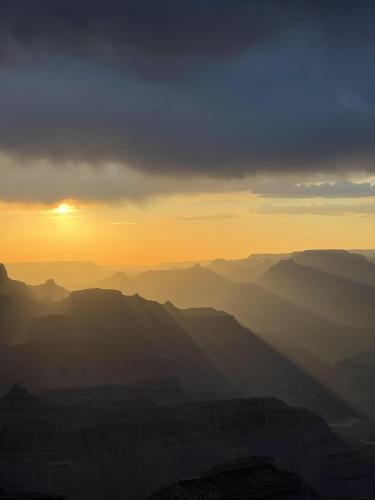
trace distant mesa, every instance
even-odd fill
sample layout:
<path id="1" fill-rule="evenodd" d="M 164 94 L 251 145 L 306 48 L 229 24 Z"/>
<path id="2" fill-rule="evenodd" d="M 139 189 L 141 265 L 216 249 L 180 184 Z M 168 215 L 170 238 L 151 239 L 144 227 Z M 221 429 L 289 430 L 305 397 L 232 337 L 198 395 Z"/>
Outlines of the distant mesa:
<path id="1" fill-rule="evenodd" d="M 121 291 L 115 289 L 111 289 L 89 288 L 91 289 L 86 289 L 72 292 L 70 295 L 70 302 L 75 305 L 82 304 L 89 302 L 93 305 L 98 302 L 100 304 L 104 304 L 108 302 L 117 301 L 122 301 L 123 295 Z"/>

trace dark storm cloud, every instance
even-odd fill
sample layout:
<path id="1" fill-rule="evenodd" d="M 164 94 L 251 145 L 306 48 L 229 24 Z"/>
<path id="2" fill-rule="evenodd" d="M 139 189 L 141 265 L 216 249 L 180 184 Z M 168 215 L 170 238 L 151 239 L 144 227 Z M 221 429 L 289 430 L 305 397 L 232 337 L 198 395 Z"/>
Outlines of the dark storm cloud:
<path id="1" fill-rule="evenodd" d="M 303 0 L 84 0 L 2 0 L 0 6 L 1 53 L 3 61 L 13 62 L 14 48 L 32 56 L 64 54 L 108 61 L 108 55 L 112 55 L 120 62 L 142 63 L 142 59 L 152 64 L 155 57 L 161 61 L 183 63 L 190 59 L 222 58 L 239 51 L 245 50 L 258 44 L 265 45 L 279 43 L 280 39 L 290 36 L 294 32 L 309 32 L 329 43 L 359 44 L 372 36 L 375 7 L 371 0 L 347 1 Z"/>
<path id="2" fill-rule="evenodd" d="M 348 170 L 375 171 L 375 94 L 373 61 L 375 42 L 373 32 L 375 4 L 369 1 L 358 1 L 258 0 L 0 0 L 0 151 L 24 160 L 43 158 L 61 167 L 66 163 L 86 162 L 97 165 L 112 162 L 123 164 L 144 172 L 232 177 L 263 172 L 301 172 Z"/>
<path id="3" fill-rule="evenodd" d="M 348 5 L 348 12 L 343 16 L 331 6 L 322 6 L 322 2 L 314 1 L 289 0 L 285 2 L 274 0 L 128 0 L 2 0 L 0 7 L 1 57 L 2 63 L 15 63 L 23 61 L 13 57 L 17 54 L 33 57 L 61 54 L 98 60 L 103 59 L 108 63 L 108 55 L 113 56 L 114 60 L 142 65 L 142 61 L 152 65 L 155 58 L 160 62 L 183 63 L 190 59 L 209 59 L 214 56 L 219 59 L 257 44 L 269 44 L 301 25 L 319 29 L 324 34 L 341 31 L 349 27 L 359 12 Z M 366 28 L 371 27 L 362 11 L 361 18 L 367 20 Z M 367 11 L 371 4 L 363 4 Z M 338 13 L 339 23 L 335 22 Z"/>
<path id="4" fill-rule="evenodd" d="M 257 43 L 268 43 L 270 39 L 281 35 L 285 29 L 294 25 L 296 15 L 285 16 L 282 4 L 274 1 L 256 2 L 238 0 L 40 0 L 2 0 L 0 7 L 1 57 L 2 63 L 21 64 L 23 59 L 62 55 L 120 64 L 132 64 L 136 67 L 148 66 L 156 71 L 160 70 L 160 64 L 170 65 L 184 63 L 190 60 L 208 59 L 212 57 L 222 58 Z M 297 2 L 292 2 L 292 12 L 296 9 Z"/>

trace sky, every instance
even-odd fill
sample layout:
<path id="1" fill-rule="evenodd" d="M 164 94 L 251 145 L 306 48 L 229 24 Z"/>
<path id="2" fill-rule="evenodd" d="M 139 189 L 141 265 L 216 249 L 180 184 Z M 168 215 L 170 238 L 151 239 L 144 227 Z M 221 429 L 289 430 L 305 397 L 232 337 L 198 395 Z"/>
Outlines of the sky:
<path id="1" fill-rule="evenodd" d="M 268 0 L 33 0 L 1 0 L 0 13 L 0 260 L 8 262 L 42 260 L 91 260 L 108 264 L 154 264 L 165 261 L 241 257 L 256 252 L 280 252 L 310 248 L 375 248 L 375 95 L 373 58 L 375 46 L 375 5 L 372 1 Z"/>

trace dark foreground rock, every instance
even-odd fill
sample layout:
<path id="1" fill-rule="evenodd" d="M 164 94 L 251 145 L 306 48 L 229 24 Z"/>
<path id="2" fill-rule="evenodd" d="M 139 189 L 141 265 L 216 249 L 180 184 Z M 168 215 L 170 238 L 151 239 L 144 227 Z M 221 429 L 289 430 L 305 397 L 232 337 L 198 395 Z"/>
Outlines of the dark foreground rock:
<path id="1" fill-rule="evenodd" d="M 59 495 L 46 495 L 34 493 L 19 493 L 21 494 L 1 495 L 0 496 L 0 500 L 65 500 L 65 498 Z"/>
<path id="2" fill-rule="evenodd" d="M 276 467 L 299 474 L 307 486 L 325 498 L 368 498 L 375 489 L 373 475 L 360 456 L 334 434 L 322 418 L 302 408 L 294 408 L 274 398 L 260 398 L 199 402 L 177 402 L 172 406 L 158 406 L 139 402 L 138 395 L 133 401 L 128 397 L 124 399 L 112 398 L 112 391 L 107 403 L 101 394 L 95 406 L 95 398 L 80 404 L 57 406 L 51 404 L 53 398 L 48 394 L 49 404 L 36 405 L 31 412 L 0 412 L 0 486 L 6 494 L 33 491 L 62 495 L 70 500 L 138 500 L 185 477 L 194 477 L 218 464 L 251 456 L 273 456 Z M 39 393 L 39 398 L 43 404 L 43 394 Z"/>
<path id="3" fill-rule="evenodd" d="M 214 468 L 199 477 L 181 481 L 164 489 L 160 490 L 149 496 L 147 500 L 195 500 L 199 499 L 214 500 L 242 500 L 263 499 L 274 500 L 278 499 L 289 500 L 312 500 L 320 498 L 312 489 L 305 485 L 300 477 L 296 474 L 277 468 L 270 457 L 250 457 L 233 461 Z"/>

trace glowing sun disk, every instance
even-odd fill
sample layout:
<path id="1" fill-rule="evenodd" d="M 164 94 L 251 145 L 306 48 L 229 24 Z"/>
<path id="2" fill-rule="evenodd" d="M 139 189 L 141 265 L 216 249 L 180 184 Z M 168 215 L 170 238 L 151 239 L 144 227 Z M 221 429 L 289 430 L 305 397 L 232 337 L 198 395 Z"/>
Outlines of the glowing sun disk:
<path id="1" fill-rule="evenodd" d="M 76 211 L 76 207 L 75 206 L 68 203 L 62 203 L 52 210 L 52 212 L 60 215 L 64 215 L 72 213 Z"/>

